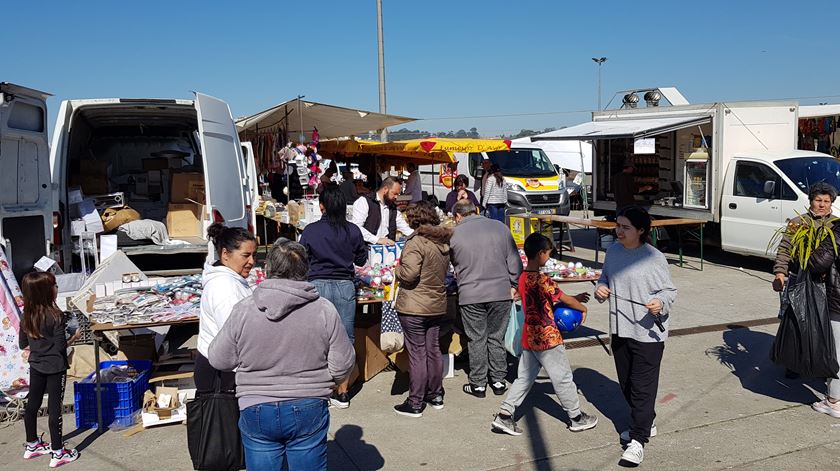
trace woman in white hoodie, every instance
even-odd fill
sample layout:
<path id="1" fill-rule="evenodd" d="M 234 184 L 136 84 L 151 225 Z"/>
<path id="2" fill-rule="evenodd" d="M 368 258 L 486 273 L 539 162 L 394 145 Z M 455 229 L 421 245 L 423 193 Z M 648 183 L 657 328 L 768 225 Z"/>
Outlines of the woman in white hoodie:
<path id="1" fill-rule="evenodd" d="M 211 265 L 206 265 L 203 274 L 203 289 L 197 347 L 198 353 L 195 360 L 194 382 L 199 393 L 215 391 L 218 378 L 220 391 L 232 391 L 236 388 L 234 372 L 222 372 L 212 367 L 207 359 L 209 352 L 209 346 L 229 317 L 232 309 L 239 301 L 251 295 L 252 291 L 247 282 L 247 277 L 255 264 L 256 242 L 255 236 L 241 228 L 229 228 L 219 223 L 214 223 L 208 229 L 207 234 L 217 251 L 218 261 Z"/>

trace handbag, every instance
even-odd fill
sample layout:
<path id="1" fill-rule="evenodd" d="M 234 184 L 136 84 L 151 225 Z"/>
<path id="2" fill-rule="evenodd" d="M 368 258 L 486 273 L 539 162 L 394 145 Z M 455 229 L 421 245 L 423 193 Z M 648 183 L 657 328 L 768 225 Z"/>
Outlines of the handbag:
<path id="1" fill-rule="evenodd" d="M 522 350 L 522 336 L 524 320 L 524 311 L 521 304 L 514 302 L 511 308 L 511 313 L 506 331 L 504 340 L 505 344 L 505 348 L 509 353 L 515 357 L 520 357 Z"/>
<path id="2" fill-rule="evenodd" d="M 187 437 L 189 454 L 195 470 L 214 471 L 232 471 L 245 469 L 245 455 L 238 426 L 239 416 L 239 406 L 235 393 L 219 391 L 220 381 L 217 376 L 215 392 L 200 394 L 187 403 Z"/>
<path id="3" fill-rule="evenodd" d="M 397 312 L 394 307 L 396 296 L 399 289 L 395 281 L 395 286 L 393 300 L 387 300 L 382 303 L 382 319 L 380 329 L 380 349 L 386 353 L 393 353 L 402 350 L 404 346 L 404 335 Z"/>

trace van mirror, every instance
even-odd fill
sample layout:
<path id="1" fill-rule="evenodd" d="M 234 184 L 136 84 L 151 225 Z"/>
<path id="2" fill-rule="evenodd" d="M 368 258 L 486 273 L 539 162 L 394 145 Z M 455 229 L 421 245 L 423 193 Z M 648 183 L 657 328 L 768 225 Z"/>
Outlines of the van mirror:
<path id="1" fill-rule="evenodd" d="M 563 175 L 563 172 L 561 168 L 558 164 L 554 164 L 554 167 L 558 174 L 559 175 Z"/>
<path id="2" fill-rule="evenodd" d="M 764 183 L 764 191 L 765 195 L 771 197 L 775 194 L 776 182 L 772 180 L 769 180 Z"/>

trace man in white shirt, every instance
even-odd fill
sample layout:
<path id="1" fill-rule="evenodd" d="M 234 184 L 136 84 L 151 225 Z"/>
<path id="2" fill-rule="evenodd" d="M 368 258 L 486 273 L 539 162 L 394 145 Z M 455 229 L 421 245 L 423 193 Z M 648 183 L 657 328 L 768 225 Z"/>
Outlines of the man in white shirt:
<path id="1" fill-rule="evenodd" d="M 414 203 L 422 201 L 422 183 L 417 166 L 413 163 L 408 163 L 407 168 L 409 175 L 406 183 L 405 192 L 406 194 L 410 194 L 412 198 L 410 203 Z"/>
<path id="2" fill-rule="evenodd" d="M 398 180 L 392 177 L 384 178 L 381 186 L 375 193 L 357 199 L 353 204 L 353 215 L 352 222 L 359 227 L 366 243 L 371 244 L 394 245 L 397 231 L 408 237 L 414 232 L 410 227 L 396 208 L 395 203 L 400 193 L 401 186 Z"/>

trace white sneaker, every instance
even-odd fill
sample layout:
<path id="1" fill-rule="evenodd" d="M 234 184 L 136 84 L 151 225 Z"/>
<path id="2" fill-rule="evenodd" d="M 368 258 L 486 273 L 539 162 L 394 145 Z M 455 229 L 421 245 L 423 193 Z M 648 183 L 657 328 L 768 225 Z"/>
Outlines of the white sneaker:
<path id="1" fill-rule="evenodd" d="M 620 440 L 623 442 L 628 442 L 631 440 L 630 435 L 630 430 L 626 430 L 620 433 Z M 650 430 L 650 434 L 649 437 L 651 438 L 656 436 L 657 434 L 657 428 L 655 424 L 653 424 Z"/>
<path id="2" fill-rule="evenodd" d="M 644 460 L 644 448 L 642 444 L 635 440 L 632 440 L 627 446 L 623 453 L 619 463 L 620 466 L 629 467 L 636 467 Z"/>
<path id="3" fill-rule="evenodd" d="M 840 401 L 832 403 L 827 399 L 813 403 L 811 406 L 815 411 L 829 415 L 835 418 L 840 418 Z"/>

